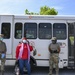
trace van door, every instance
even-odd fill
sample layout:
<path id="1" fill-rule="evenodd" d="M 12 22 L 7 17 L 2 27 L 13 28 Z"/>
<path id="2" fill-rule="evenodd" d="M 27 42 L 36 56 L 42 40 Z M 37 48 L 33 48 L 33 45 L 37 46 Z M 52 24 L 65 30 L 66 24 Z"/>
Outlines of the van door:
<path id="1" fill-rule="evenodd" d="M 68 23 L 68 51 L 69 49 L 68 54 L 68 66 L 72 68 L 74 68 L 75 66 L 75 23 Z"/>
<path id="2" fill-rule="evenodd" d="M 6 44 L 7 48 L 7 52 L 6 55 L 7 53 L 6 57 L 8 58 L 12 58 L 12 49 L 13 51 L 12 44 L 12 35 L 13 37 L 12 32 L 12 30 L 13 26 L 12 28 L 13 24 L 13 16 L 8 16 L 10 15 L 6 16 L 8 15 L 1 15 L 0 23 L 0 27 L 1 29 L 0 33 L 4 35 L 4 40 L 3 40 Z"/>
<path id="3" fill-rule="evenodd" d="M 22 33 L 23 29 L 23 25 L 22 22 L 18 21 L 19 20 L 14 20 L 14 31 L 13 29 L 14 33 L 13 36 L 14 34 L 13 43 L 13 50 L 14 48 L 13 53 L 13 58 L 15 58 L 15 57 L 16 53 L 15 55 L 16 51 L 16 48 L 19 43 L 22 42 L 22 37 L 23 31 Z"/>

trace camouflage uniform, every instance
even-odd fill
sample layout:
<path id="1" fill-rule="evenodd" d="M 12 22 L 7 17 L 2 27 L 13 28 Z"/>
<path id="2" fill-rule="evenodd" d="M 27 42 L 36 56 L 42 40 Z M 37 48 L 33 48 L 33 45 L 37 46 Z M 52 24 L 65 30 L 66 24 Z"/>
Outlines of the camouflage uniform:
<path id="1" fill-rule="evenodd" d="M 59 69 L 58 65 L 59 59 L 59 51 L 57 51 L 61 48 L 60 47 L 58 43 L 53 44 L 52 42 L 49 46 L 50 54 L 49 65 L 50 63 L 49 75 L 52 75 L 53 68 L 55 67 L 56 69 L 56 75 L 58 75 Z"/>
<path id="2" fill-rule="evenodd" d="M 3 75 L 5 62 L 6 61 L 6 45 L 1 39 L 0 41 L 0 55 L 1 67 L 0 65 L 1 69 L 0 67 L 2 74 Z M 5 55 L 2 59 L 2 54 L 5 54 Z M 1 38 L 1 34 L 0 37 Z"/>

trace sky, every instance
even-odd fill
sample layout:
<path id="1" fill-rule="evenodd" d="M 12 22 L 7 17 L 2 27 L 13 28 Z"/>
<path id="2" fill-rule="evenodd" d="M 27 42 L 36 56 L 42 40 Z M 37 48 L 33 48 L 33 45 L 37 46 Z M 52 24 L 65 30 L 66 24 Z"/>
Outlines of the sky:
<path id="1" fill-rule="evenodd" d="M 58 15 L 75 15 L 75 0 L 0 0 L 0 14 L 12 14 L 10 15 L 20 14 L 24 15 L 25 13 L 25 9 L 27 9 L 31 12 L 39 13 L 40 9 L 40 7 L 45 6 L 47 6 L 51 8 L 55 8 L 58 12 Z"/>

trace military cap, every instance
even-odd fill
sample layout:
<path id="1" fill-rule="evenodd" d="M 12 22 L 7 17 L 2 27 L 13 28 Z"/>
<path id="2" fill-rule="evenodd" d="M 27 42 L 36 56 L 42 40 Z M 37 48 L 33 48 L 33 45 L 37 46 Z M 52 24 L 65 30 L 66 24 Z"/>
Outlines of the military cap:
<path id="1" fill-rule="evenodd" d="M 57 40 L 57 38 L 56 37 L 52 37 L 51 41 L 52 40 Z"/>

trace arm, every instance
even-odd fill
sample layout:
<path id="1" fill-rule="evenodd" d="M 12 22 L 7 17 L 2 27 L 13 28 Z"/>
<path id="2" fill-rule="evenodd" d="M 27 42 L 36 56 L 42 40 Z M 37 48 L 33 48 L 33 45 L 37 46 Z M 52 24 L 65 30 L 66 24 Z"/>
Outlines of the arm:
<path id="1" fill-rule="evenodd" d="M 60 46 L 58 44 L 58 53 L 60 53 Z"/>
<path id="2" fill-rule="evenodd" d="M 6 54 L 7 48 L 5 43 L 4 42 L 5 49 L 4 53 Z"/>
<path id="3" fill-rule="evenodd" d="M 49 44 L 48 49 L 51 54 L 51 49 Z"/>
<path id="4" fill-rule="evenodd" d="M 58 47 L 58 53 L 60 53 L 60 47 Z"/>
<path id="5" fill-rule="evenodd" d="M 19 51 L 20 47 L 18 46 L 17 45 L 16 52 L 16 59 L 18 59 L 19 53 Z"/>
<path id="6" fill-rule="evenodd" d="M 6 45 L 3 41 L 2 43 L 3 47 L 2 45 L 3 49 L 1 52 L 1 57 L 2 59 L 6 57 L 6 52 L 7 50 Z"/>

